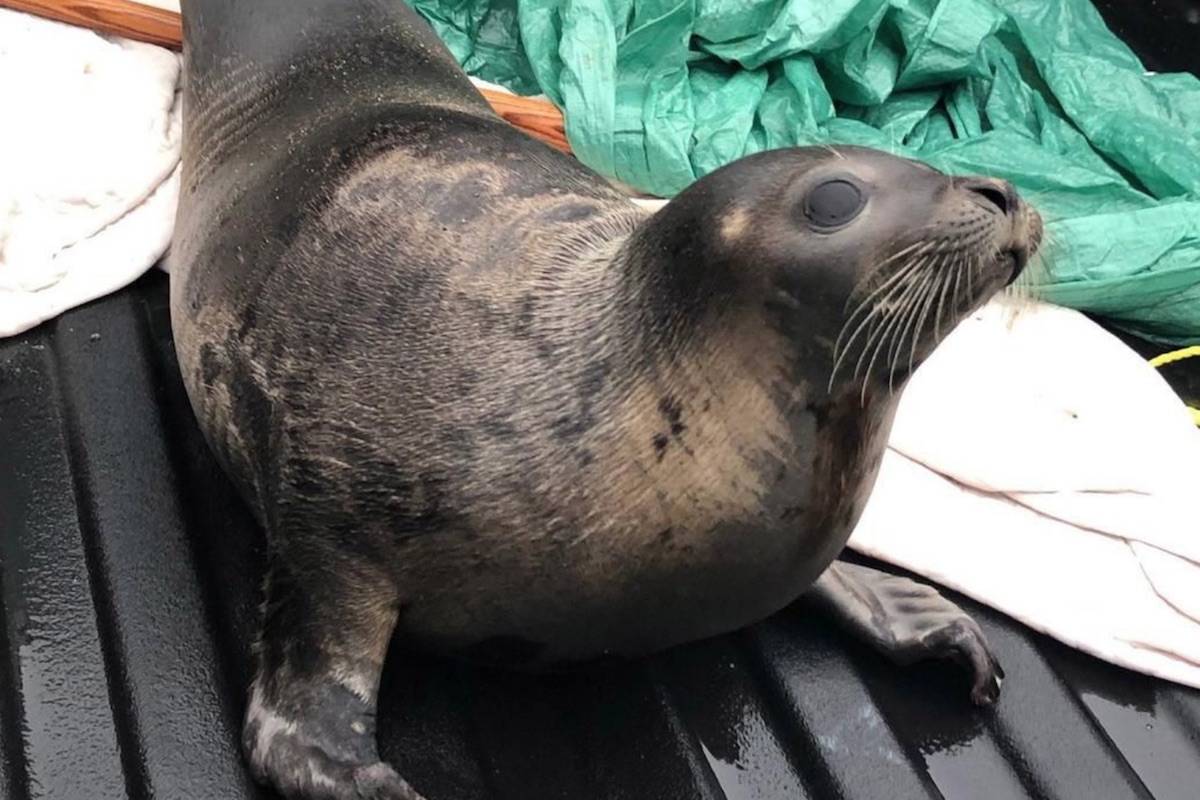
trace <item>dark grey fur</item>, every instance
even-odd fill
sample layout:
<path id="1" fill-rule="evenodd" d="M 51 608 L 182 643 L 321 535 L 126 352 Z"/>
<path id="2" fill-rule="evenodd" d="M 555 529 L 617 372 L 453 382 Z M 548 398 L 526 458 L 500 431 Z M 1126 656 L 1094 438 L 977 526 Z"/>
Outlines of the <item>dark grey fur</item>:
<path id="1" fill-rule="evenodd" d="M 246 749 L 256 774 L 297 798 L 415 797 L 378 757 L 374 740 L 375 693 L 385 651 L 395 631 L 412 645 L 530 666 L 642 653 L 749 624 L 791 603 L 827 570 L 849 537 L 875 479 L 907 364 L 894 357 L 831 377 L 837 341 L 854 309 L 912 261 L 899 256 L 926 242 L 917 277 L 968 273 L 935 316 L 913 320 L 912 362 L 920 363 L 946 329 L 1010 281 L 1037 243 L 1038 222 L 1003 183 L 952 179 L 914 162 L 860 149 L 789 150 L 747 158 L 698 182 L 654 217 L 644 214 L 586 168 L 522 135 L 495 117 L 422 21 L 397 0 L 184 0 L 186 77 L 183 193 L 171 259 L 173 322 L 184 380 L 205 436 L 260 518 L 271 543 L 263 628 L 246 727 Z M 900 625 L 886 578 L 859 568 L 822 577 L 817 589 L 848 624 L 900 657 L 958 655 L 973 668 L 977 700 L 994 698 L 998 671 L 977 628 L 944 600 Z M 860 216 L 838 231 L 816 231 L 802 213 L 812 187 L 834 175 L 852 176 L 869 198 Z"/>

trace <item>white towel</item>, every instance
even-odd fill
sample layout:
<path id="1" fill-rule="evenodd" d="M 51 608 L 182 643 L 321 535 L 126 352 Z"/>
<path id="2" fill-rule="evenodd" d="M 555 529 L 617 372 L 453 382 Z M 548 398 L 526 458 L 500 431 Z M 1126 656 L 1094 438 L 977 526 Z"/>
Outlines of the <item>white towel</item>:
<path id="1" fill-rule="evenodd" d="M 179 56 L 165 49 L 118 38 L 0 8 L 0 180 L 0 337 L 22 332 L 70 308 L 123 287 L 147 270 L 164 252 L 171 236 L 176 198 L 181 122 L 177 88 L 180 70 Z"/>
<path id="2" fill-rule="evenodd" d="M 1200 435 L 1185 407 L 1157 371 L 1115 337 L 1077 311 L 1031 303 L 1019 311 L 998 299 L 960 325 L 915 373 L 902 399 L 878 483 L 849 545 L 856 550 L 909 569 L 958 590 L 1068 644 L 1123 666 L 1200 688 Z"/>

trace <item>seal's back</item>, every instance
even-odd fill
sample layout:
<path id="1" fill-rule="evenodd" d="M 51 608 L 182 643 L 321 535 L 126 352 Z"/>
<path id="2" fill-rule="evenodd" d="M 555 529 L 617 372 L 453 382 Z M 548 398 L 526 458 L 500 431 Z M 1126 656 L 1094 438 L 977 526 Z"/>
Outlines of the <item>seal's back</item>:
<path id="1" fill-rule="evenodd" d="M 377 100 L 443 105 L 454 104 L 487 112 L 488 107 L 440 41 L 404 0 L 183 0 L 186 120 L 198 132 L 207 127 L 197 124 L 214 115 L 229 117 L 231 105 L 240 110 L 248 96 L 268 93 L 272 102 L 261 102 L 256 111 L 273 113 L 294 103 L 311 116 L 320 116 L 346 107 L 365 93 L 374 93 Z M 193 147 L 210 143 L 193 137 Z M 322 91 L 312 91 L 312 83 L 319 82 Z"/>
<path id="2" fill-rule="evenodd" d="M 503 125 L 426 23 L 401 0 L 183 0 L 184 76 L 183 184 L 177 225 L 169 264 L 191 306 L 198 309 L 235 260 L 244 263 L 235 276 L 237 283 L 254 283 L 253 270 L 277 260 L 287 236 L 261 242 L 263 232 L 294 229 L 304 208 L 312 208 L 350 166 L 394 137 L 386 130 L 401 118 L 465 116 L 486 125 Z M 237 243 L 235 253 L 220 252 L 224 244 Z M 202 264 L 210 274 L 193 279 Z M 228 287 L 233 295 L 243 294 L 243 287 Z"/>
<path id="3" fill-rule="evenodd" d="M 342 132 L 369 125 L 392 109 L 419 106 L 459 110 L 491 117 L 491 109 L 429 27 L 401 0 L 184 0 L 184 113 L 183 178 L 186 198 L 208 189 L 225 198 L 241 187 L 210 180 L 220 167 L 246 162 L 258 166 L 335 126 Z"/>
<path id="4" fill-rule="evenodd" d="M 296 415 L 287 393 L 320 385 L 330 406 L 367 400 L 377 408 L 390 407 L 409 390 L 379 376 L 375 361 L 407 376 L 447 359 L 424 345 L 434 340 L 464 359 L 473 345 L 470 309 L 513 306 L 503 317 L 519 319 L 521 297 L 535 298 L 536 264 L 556 258 L 554 230 L 576 231 L 561 247 L 571 247 L 602 216 L 608 232 L 631 229 L 642 216 L 620 193 L 575 160 L 513 129 L 494 113 L 426 23 L 401 0 L 184 0 L 185 55 L 183 182 L 169 262 L 174 337 L 186 388 L 211 446 L 263 519 L 281 477 L 273 454 Z M 413 386 L 411 396 L 429 398 L 429 386 Z M 297 404 L 316 414 L 311 401 Z"/>

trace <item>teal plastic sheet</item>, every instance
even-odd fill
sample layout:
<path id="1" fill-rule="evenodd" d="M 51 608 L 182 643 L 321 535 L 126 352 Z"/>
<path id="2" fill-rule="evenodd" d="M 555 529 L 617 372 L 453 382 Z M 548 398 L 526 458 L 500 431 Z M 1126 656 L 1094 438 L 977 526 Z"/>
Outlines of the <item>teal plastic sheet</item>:
<path id="1" fill-rule="evenodd" d="M 582 161 L 602 173 L 655 195 L 670 196 L 705 174 L 741 156 L 766 149 L 821 143 L 867 145 L 923 160 L 948 172 L 989 174 L 1010 179 L 1049 221 L 1045 270 L 1036 288 L 1049 301 L 1095 313 L 1145 337 L 1180 344 L 1200 344 L 1200 80 L 1188 74 L 1147 74 L 1135 55 L 1109 31 L 1088 0 L 520 0 L 409 0 L 440 34 L 469 73 L 525 94 L 544 93 L 563 110 L 571 146 Z"/>

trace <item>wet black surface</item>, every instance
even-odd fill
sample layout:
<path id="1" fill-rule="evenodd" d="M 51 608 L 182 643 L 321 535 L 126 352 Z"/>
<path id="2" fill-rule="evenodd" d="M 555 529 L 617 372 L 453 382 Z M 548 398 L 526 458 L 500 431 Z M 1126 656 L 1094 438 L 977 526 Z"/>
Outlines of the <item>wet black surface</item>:
<path id="1" fill-rule="evenodd" d="M 502 798 L 772 800 L 779 798 L 1196 798 L 1200 782 L 1200 693 L 1131 673 L 1065 648 L 987 609 L 962 600 L 980 620 L 1009 673 L 1000 702 L 989 712 L 969 705 L 965 678 L 955 668 L 931 663 L 897 670 L 830 627 L 802 603 L 753 629 L 627 665 L 538 679 L 393 654 L 383 680 L 380 727 L 384 755 L 433 800 Z M 177 372 L 170 335 L 164 275 L 153 273 L 129 290 L 69 313 L 29 334 L 0 342 L 0 582 L 4 624 L 0 632 L 0 795 L 6 798 L 268 798 L 247 780 L 236 749 L 262 556 L 262 536 L 212 460 L 194 424 Z"/>
<path id="2" fill-rule="evenodd" d="M 989 712 L 970 707 L 961 674 L 938 664 L 896 670 L 798 606 L 750 630 L 621 667 L 540 679 L 470 669 L 430 659 L 391 658 L 382 690 L 380 728 L 384 754 L 432 800 L 502 798 L 584 800 L 907 798 L 1155 798 L 1200 799 L 1200 693 L 1134 674 L 1078 653 L 959 597 L 980 620 L 1009 674 L 999 704 Z M 24 336 L 0 342 L 0 797 L 10 800 L 133 798 L 264 798 L 247 779 L 236 748 L 262 555 L 261 535 L 209 455 L 191 418 L 172 352 L 163 275 L 155 273 L 127 291 L 77 310 Z M 1153 69 L 1200 71 L 1200 3 L 1181 0 L 1098 2 L 1107 19 Z M 1163 370 L 1185 399 L 1200 403 L 1200 359 Z M 1146 356 L 1162 349 L 1131 341 Z"/>
<path id="3" fill-rule="evenodd" d="M 1189 405 L 1195 408 L 1200 408 L 1200 356 L 1193 356 L 1159 366 L 1160 372 L 1180 397 Z M 1148 342 L 1119 330 L 1109 329 L 1129 346 L 1143 356 L 1149 359 L 1164 353 L 1172 352 L 1176 349 L 1159 344 Z"/>
<path id="4" fill-rule="evenodd" d="M 1148 70 L 1163 72 L 1187 71 L 1200 75 L 1200 0 L 1093 0 L 1109 27 L 1136 52 Z"/>

